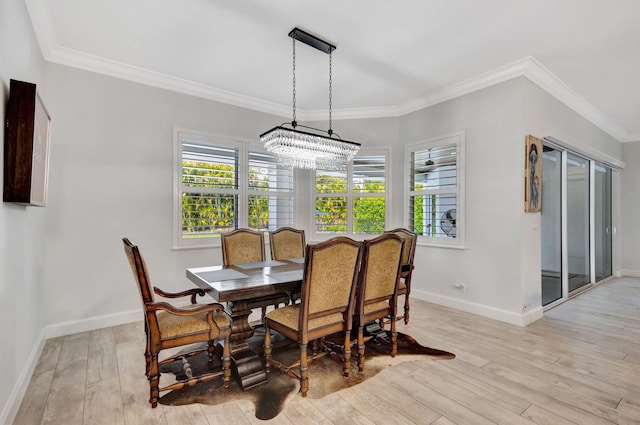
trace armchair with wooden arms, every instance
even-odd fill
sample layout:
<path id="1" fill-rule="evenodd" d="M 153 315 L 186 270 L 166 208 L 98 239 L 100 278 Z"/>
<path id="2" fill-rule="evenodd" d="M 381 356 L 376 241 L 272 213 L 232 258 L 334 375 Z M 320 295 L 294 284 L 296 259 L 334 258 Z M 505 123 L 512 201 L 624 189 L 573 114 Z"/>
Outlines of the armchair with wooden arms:
<path id="1" fill-rule="evenodd" d="M 347 377 L 350 372 L 351 344 L 350 343 L 357 281 L 361 257 L 362 243 L 346 237 L 337 237 L 321 243 L 306 246 L 306 251 L 300 302 L 268 312 L 265 318 L 265 334 L 264 345 L 265 365 L 268 373 L 272 365 L 289 376 L 299 380 L 302 396 L 306 398 L 309 387 L 309 364 L 314 360 L 329 353 L 325 351 L 307 350 L 319 346 L 314 342 L 327 336 L 340 333 L 344 341 L 341 356 L 343 376 Z M 278 332 L 288 339 L 298 343 L 300 352 L 299 359 L 292 364 L 283 364 L 272 356 L 271 330 Z"/>
<path id="2" fill-rule="evenodd" d="M 395 317 L 397 320 L 404 319 L 404 323 L 408 324 L 410 317 L 410 298 L 412 274 L 414 267 L 414 258 L 417 240 L 417 235 L 404 228 L 398 228 L 384 232 L 395 234 L 399 236 L 405 240 L 402 259 L 402 268 L 400 276 L 401 277 L 398 295 L 404 295 L 404 315 Z"/>
<path id="3" fill-rule="evenodd" d="M 390 341 L 388 341 L 385 332 L 382 339 L 390 344 L 390 357 L 395 357 L 397 350 L 396 314 L 397 308 L 397 300 L 402 262 L 402 254 L 405 240 L 393 233 L 386 233 L 378 237 L 364 242 L 363 258 L 360 270 L 356 301 L 357 341 L 357 362 L 359 371 L 364 371 L 365 349 L 365 343 L 372 338 L 376 338 L 376 334 L 369 331 L 365 337 L 365 325 L 375 330 L 383 330 L 374 321 L 388 319 L 390 322 Z"/>
<path id="4" fill-rule="evenodd" d="M 145 352 L 146 373 L 150 387 L 150 404 L 155 408 L 159 400 L 159 392 L 179 389 L 222 376 L 224 388 L 230 385 L 230 350 L 229 337 L 231 333 L 231 321 L 220 304 L 196 304 L 196 296 L 206 295 L 201 289 L 193 289 L 177 293 L 168 293 L 151 286 L 145 262 L 137 246 L 131 243 L 127 238 L 123 238 L 124 250 L 128 259 L 141 296 L 145 320 L 146 343 Z M 194 376 L 188 363 L 188 358 L 206 350 L 198 349 L 159 361 L 159 354 L 162 350 L 204 342 L 208 343 L 207 349 L 209 364 L 214 365 L 215 342 L 218 338 L 223 340 L 221 359 L 221 368 L 199 375 Z M 160 374 L 160 366 L 174 362 L 182 361 L 185 378 L 163 388 L 159 388 Z M 191 306 L 179 308 L 165 302 L 156 302 L 155 295 L 167 298 L 179 298 L 190 297 Z"/>

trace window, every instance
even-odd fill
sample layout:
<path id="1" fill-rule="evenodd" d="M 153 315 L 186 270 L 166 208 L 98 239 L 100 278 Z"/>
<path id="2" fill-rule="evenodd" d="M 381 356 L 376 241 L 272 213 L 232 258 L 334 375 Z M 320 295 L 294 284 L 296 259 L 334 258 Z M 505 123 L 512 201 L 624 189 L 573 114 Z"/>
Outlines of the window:
<path id="1" fill-rule="evenodd" d="M 358 154 L 345 171 L 337 171 L 315 170 L 315 189 L 314 203 L 315 215 L 314 230 L 317 235 L 373 235 L 380 234 L 384 231 L 386 223 L 387 197 L 387 151 L 382 151 Z"/>
<path id="2" fill-rule="evenodd" d="M 464 133 L 459 134 L 409 146 L 408 151 L 409 161 L 408 228 L 422 237 L 418 240 L 441 244 L 463 246 L 464 242 L 463 212 L 464 158 Z"/>
<path id="3" fill-rule="evenodd" d="M 292 170 L 278 165 L 276 160 L 272 154 L 265 151 L 258 151 L 250 150 L 248 164 L 248 227 L 257 230 L 264 231 L 275 230 L 280 227 L 291 226 L 293 222 L 293 175 Z"/>
<path id="4" fill-rule="evenodd" d="M 271 154 L 247 143 L 235 142 L 221 138 L 178 131 L 174 135 L 177 155 L 174 183 L 176 193 L 174 210 L 175 246 L 206 246 L 217 242 L 220 234 L 244 227 L 266 232 L 284 226 L 291 226 L 293 221 L 293 170 L 279 166 Z"/>

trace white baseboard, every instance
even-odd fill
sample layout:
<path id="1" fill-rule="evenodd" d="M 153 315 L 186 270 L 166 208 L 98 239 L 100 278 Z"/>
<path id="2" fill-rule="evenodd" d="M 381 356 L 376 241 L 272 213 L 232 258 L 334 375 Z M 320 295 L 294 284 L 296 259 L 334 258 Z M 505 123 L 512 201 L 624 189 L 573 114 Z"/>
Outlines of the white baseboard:
<path id="1" fill-rule="evenodd" d="M 14 420 L 26 391 L 45 344 L 46 340 L 44 330 L 40 335 L 24 366 L 8 399 L 4 407 L 0 413 L 0 424 L 6 425 L 10 425 Z"/>
<path id="2" fill-rule="evenodd" d="M 622 276 L 633 277 L 640 277 L 640 270 L 627 269 L 622 269 L 620 272 L 621 277 Z"/>
<path id="3" fill-rule="evenodd" d="M 523 327 L 543 317 L 543 307 L 537 307 L 525 312 L 519 313 L 458 299 L 424 291 L 414 289 L 411 293 L 411 297 L 458 310 L 505 322 L 511 324 Z"/>
<path id="4" fill-rule="evenodd" d="M 107 327 L 120 325 L 130 323 L 135 321 L 142 320 L 143 316 L 141 310 L 132 310 L 130 311 L 122 312 L 108 315 L 98 316 L 91 318 L 65 322 L 47 326 L 45 330 L 46 339 L 82 332 L 90 331 Z"/>

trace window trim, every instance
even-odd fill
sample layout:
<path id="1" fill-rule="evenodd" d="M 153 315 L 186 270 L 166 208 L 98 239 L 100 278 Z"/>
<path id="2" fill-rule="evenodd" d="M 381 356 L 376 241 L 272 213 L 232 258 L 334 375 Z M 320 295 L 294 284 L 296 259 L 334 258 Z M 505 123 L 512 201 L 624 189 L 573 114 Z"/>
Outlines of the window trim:
<path id="1" fill-rule="evenodd" d="M 417 244 L 423 246 L 460 249 L 466 249 L 465 189 L 466 183 L 465 177 L 466 173 L 466 163 L 465 159 L 466 143 L 466 133 L 465 130 L 405 145 L 403 166 L 404 168 L 404 188 L 403 219 L 404 227 L 409 229 L 409 209 L 411 192 L 410 187 L 411 177 L 411 154 L 416 151 L 455 143 L 457 145 L 456 194 L 456 238 L 443 238 L 418 235 Z"/>
<path id="2" fill-rule="evenodd" d="M 249 151 L 256 151 L 267 152 L 261 144 L 235 137 L 202 132 L 183 128 L 173 127 L 173 189 L 172 242 L 172 250 L 220 247 L 220 238 L 215 237 L 199 238 L 182 238 L 181 222 L 182 210 L 181 196 L 182 192 L 181 184 L 182 168 L 182 141 L 187 138 L 198 142 L 238 149 L 238 190 L 220 189 L 220 193 L 226 192 L 237 192 L 238 199 L 236 221 L 238 227 L 248 227 L 248 198 L 255 192 L 249 190 L 248 185 Z M 290 193 L 292 200 L 292 225 L 295 220 L 296 176 L 294 171 L 292 189 Z M 272 194 L 282 196 L 283 192 L 273 192 Z"/>
<path id="3" fill-rule="evenodd" d="M 346 236 L 358 240 L 364 240 L 372 237 L 374 235 L 366 234 L 353 234 L 353 199 L 356 197 L 381 197 L 385 199 L 385 220 L 384 229 L 388 228 L 390 212 L 390 191 L 391 183 L 390 179 L 391 173 L 391 150 L 388 148 L 374 148 L 370 149 L 361 149 L 356 156 L 370 156 L 379 155 L 385 157 L 385 191 L 383 194 L 377 193 L 353 193 L 353 161 L 349 162 L 347 169 L 347 192 L 331 194 L 335 197 L 345 197 L 347 204 L 347 230 L 345 233 L 335 234 L 317 233 L 315 223 L 315 203 L 317 195 L 316 190 L 316 186 L 315 169 L 310 174 L 310 216 L 308 219 L 308 227 L 311 231 L 311 239 L 316 240 L 324 240 L 336 236 Z"/>

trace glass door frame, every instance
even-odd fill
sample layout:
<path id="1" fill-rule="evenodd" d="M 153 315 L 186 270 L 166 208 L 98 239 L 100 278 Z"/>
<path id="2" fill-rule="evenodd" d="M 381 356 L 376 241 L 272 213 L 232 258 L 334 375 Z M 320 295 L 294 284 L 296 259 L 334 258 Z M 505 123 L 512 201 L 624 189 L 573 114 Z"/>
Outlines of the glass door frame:
<path id="1" fill-rule="evenodd" d="M 596 252 L 595 245 L 596 241 L 595 232 L 596 221 L 595 216 L 595 181 L 596 163 L 609 168 L 612 172 L 616 169 L 610 165 L 596 159 L 575 151 L 568 147 L 562 145 L 549 138 L 543 138 L 543 144 L 561 152 L 561 259 L 562 281 L 562 297 L 542 307 L 544 312 L 589 289 L 614 277 L 612 275 L 604 278 L 596 282 Z M 590 282 L 580 287 L 569 293 L 568 262 L 567 224 L 568 220 L 567 215 L 568 207 L 567 203 L 568 157 L 569 153 L 587 160 L 589 165 L 588 176 L 589 174 L 589 187 L 588 191 L 589 201 L 589 263 Z M 611 186 L 608 191 L 613 192 L 612 181 L 610 181 Z M 612 209 L 614 205 L 608 205 Z"/>

